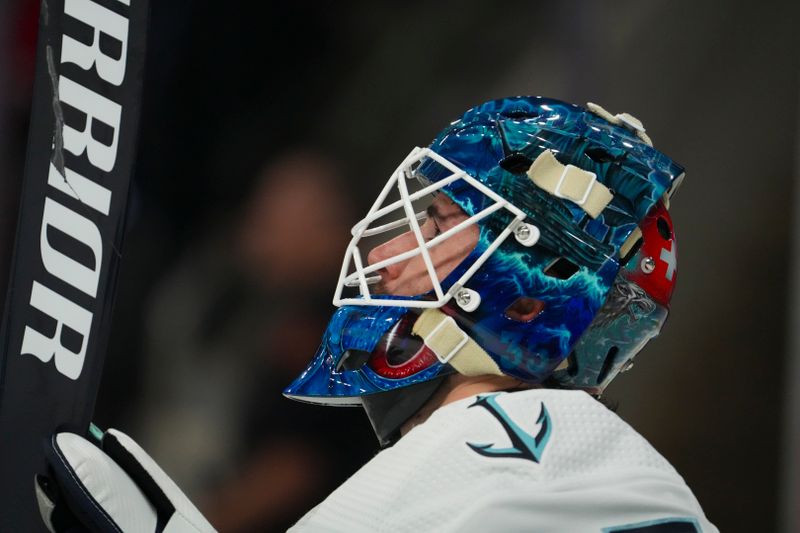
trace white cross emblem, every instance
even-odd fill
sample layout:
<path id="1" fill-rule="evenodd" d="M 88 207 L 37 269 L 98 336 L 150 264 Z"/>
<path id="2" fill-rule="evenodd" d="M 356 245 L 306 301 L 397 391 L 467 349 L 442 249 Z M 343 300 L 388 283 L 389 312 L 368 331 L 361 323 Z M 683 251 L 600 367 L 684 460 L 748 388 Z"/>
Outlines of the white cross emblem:
<path id="1" fill-rule="evenodd" d="M 666 248 L 662 248 L 660 255 L 660 259 L 666 263 L 667 265 L 666 279 L 669 281 L 672 281 L 675 272 L 676 266 L 676 259 L 674 249 L 671 245 L 669 250 Z"/>

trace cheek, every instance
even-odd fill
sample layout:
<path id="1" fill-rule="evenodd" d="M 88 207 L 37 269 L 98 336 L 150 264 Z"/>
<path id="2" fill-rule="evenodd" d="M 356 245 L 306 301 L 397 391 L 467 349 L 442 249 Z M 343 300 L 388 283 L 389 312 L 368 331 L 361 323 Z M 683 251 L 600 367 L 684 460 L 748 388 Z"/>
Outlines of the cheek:
<path id="1" fill-rule="evenodd" d="M 431 256 L 440 280 L 444 278 L 470 254 L 477 244 L 479 235 L 479 228 L 473 225 L 458 233 L 431 251 Z"/>

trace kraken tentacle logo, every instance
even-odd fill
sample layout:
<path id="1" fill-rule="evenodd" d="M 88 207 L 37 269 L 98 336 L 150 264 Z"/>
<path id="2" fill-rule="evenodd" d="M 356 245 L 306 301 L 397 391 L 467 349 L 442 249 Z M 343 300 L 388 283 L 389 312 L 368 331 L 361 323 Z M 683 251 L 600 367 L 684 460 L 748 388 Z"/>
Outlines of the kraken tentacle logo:
<path id="1" fill-rule="evenodd" d="M 543 402 L 537 422 L 540 426 L 540 429 L 535 437 L 527 433 L 514 422 L 496 400 L 498 393 L 488 395 L 481 395 L 468 407 L 480 406 L 485 408 L 498 420 L 509 437 L 511 442 L 511 447 L 505 448 L 494 448 L 494 443 L 484 444 L 475 444 L 467 442 L 468 446 L 477 453 L 489 457 L 508 457 L 526 459 L 539 463 L 550 436 L 552 427 L 550 416 Z"/>

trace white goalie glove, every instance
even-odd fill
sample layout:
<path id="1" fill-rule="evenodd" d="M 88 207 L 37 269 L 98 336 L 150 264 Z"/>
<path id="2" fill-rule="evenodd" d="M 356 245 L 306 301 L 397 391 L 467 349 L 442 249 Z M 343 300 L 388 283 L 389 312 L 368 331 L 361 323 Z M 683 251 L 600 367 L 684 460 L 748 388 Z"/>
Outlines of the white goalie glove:
<path id="1" fill-rule="evenodd" d="M 46 451 L 55 483 L 43 477 L 37 477 L 35 490 L 44 522 L 52 533 L 94 532 L 133 533 L 206 533 L 216 531 L 177 486 L 142 448 L 124 433 L 111 429 L 103 434 L 93 426 L 91 433 L 98 440 L 92 441 L 73 433 L 58 433 L 51 438 Z"/>

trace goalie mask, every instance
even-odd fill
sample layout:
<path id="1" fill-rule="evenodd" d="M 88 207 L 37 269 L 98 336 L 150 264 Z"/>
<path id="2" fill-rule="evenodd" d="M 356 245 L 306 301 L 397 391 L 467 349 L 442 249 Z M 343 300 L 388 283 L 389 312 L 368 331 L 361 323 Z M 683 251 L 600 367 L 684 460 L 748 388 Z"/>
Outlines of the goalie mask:
<path id="1" fill-rule="evenodd" d="M 598 395 L 664 325 L 675 278 L 675 241 L 666 205 L 683 177 L 683 168 L 652 147 L 639 121 L 627 114 L 613 115 L 591 103 L 588 109 L 543 97 L 515 97 L 487 102 L 472 109 L 440 133 L 428 148 L 415 148 L 395 170 L 365 218 L 354 226 L 333 300 L 337 307 L 310 366 L 284 392 L 289 398 L 328 405 L 364 405 L 381 442 L 388 442 L 401 424 L 427 400 L 443 377 L 455 371 L 468 376 L 505 374 L 529 383 L 584 389 Z"/>

